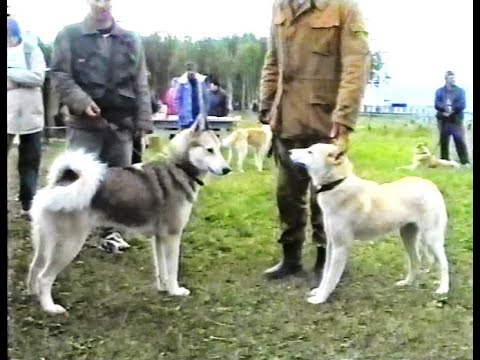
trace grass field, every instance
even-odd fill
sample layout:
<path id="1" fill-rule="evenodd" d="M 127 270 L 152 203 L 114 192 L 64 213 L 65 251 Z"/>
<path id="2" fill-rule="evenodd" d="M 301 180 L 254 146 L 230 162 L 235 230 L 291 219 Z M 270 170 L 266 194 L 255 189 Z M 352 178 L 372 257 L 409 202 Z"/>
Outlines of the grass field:
<path id="1" fill-rule="evenodd" d="M 257 174 L 251 161 L 243 174 L 234 173 L 224 178 L 212 178 L 203 189 L 183 238 L 181 274 L 181 283 L 192 291 L 190 298 L 180 299 L 157 293 L 154 287 L 153 266 L 148 240 L 131 239 L 132 248 L 124 255 L 110 255 L 87 245 L 71 266 L 60 275 L 54 287 L 53 297 L 69 310 L 68 316 L 52 317 L 41 312 L 38 303 L 25 294 L 25 279 L 31 254 L 28 223 L 18 217 L 18 204 L 13 200 L 17 192 L 16 151 L 12 151 L 9 161 L 9 350 L 11 359 L 127 359 L 144 360 L 167 359 L 328 359 L 406 359 L 411 360 L 472 359 L 472 171 L 420 170 L 414 174 L 431 179 L 439 186 L 447 201 L 449 217 L 446 246 L 451 268 L 451 292 L 446 300 L 434 296 L 436 271 L 423 274 L 417 288 L 397 288 L 394 283 L 405 274 L 405 254 L 399 239 L 392 235 L 374 246 L 367 242 L 354 247 L 344 279 L 327 304 L 316 306 L 306 303 L 314 257 L 314 248 L 310 242 L 305 244 L 304 255 L 306 274 L 283 282 L 268 282 L 261 273 L 278 259 L 279 247 L 276 241 L 279 231 L 275 201 L 275 172 L 273 163 L 269 162 L 266 171 Z M 350 155 L 359 176 L 382 182 L 396 179 L 408 173 L 394 168 L 410 163 L 412 147 L 419 141 L 428 140 L 434 148 L 430 130 L 413 125 L 392 127 L 375 121 L 370 130 L 365 124 L 353 135 Z M 44 155 L 42 178 L 48 165 L 61 146 L 50 146 Z"/>

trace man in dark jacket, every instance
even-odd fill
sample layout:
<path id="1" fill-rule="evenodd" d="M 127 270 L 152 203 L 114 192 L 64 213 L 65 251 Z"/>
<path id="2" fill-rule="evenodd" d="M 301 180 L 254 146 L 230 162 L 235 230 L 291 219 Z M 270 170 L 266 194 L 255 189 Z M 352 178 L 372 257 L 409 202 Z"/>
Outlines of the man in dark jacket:
<path id="1" fill-rule="evenodd" d="M 445 85 L 437 90 L 435 96 L 435 108 L 437 111 L 437 116 L 439 130 L 441 155 L 441 159 L 449 160 L 449 154 L 450 136 L 453 137 L 455 145 L 461 163 L 465 168 L 470 166 L 469 156 L 465 139 L 465 130 L 463 122 L 464 116 L 464 111 L 466 106 L 465 93 L 463 89 L 455 85 L 455 74 L 451 71 L 447 71 L 445 75 Z"/>
<path id="2" fill-rule="evenodd" d="M 57 34 L 54 45 L 51 72 L 54 89 L 58 94 L 61 102 L 67 106 L 71 114 L 67 123 L 67 139 L 69 148 L 82 148 L 99 156 L 100 160 L 113 167 L 123 167 L 131 164 L 132 156 L 132 141 L 134 136 L 152 130 L 151 115 L 151 106 L 144 51 L 138 35 L 120 28 L 112 17 L 110 0 L 88 0 L 90 12 L 83 22 L 67 26 Z M 118 232 L 114 232 L 110 229 L 105 229 L 101 245 L 105 249 L 119 249 L 128 247 Z M 112 242 L 123 246 L 112 246 Z"/>
<path id="3" fill-rule="evenodd" d="M 219 83 L 217 79 L 212 79 L 208 92 L 208 116 L 223 117 L 227 116 L 229 112 L 228 103 L 228 97 L 226 92 L 221 88 Z"/>

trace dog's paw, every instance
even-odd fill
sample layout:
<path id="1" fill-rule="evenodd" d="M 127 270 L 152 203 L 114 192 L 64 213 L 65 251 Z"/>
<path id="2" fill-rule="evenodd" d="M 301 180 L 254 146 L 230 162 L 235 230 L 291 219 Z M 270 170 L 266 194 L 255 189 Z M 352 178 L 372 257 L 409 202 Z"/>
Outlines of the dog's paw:
<path id="1" fill-rule="evenodd" d="M 44 308 L 44 311 L 48 313 L 53 315 L 57 315 L 66 313 L 66 309 L 61 306 L 57 304 L 53 304 L 52 306 Z"/>
<path id="2" fill-rule="evenodd" d="M 179 287 L 173 290 L 169 291 L 169 294 L 175 296 L 188 296 L 190 295 L 190 291 L 187 289 L 183 287 Z"/>
<path id="3" fill-rule="evenodd" d="M 39 290 L 37 284 L 32 282 L 28 282 L 26 287 L 25 292 L 28 296 L 36 296 L 39 294 Z"/>
<path id="4" fill-rule="evenodd" d="M 156 287 L 159 292 L 165 292 L 167 291 L 167 287 L 166 284 L 158 280 L 156 282 Z"/>
<path id="5" fill-rule="evenodd" d="M 436 294 L 443 295 L 448 293 L 449 289 L 448 285 L 446 286 L 440 286 L 435 292 Z"/>
<path id="6" fill-rule="evenodd" d="M 405 280 L 398 281 L 396 284 L 396 286 L 402 287 L 405 286 L 409 286 L 413 285 L 413 281 L 410 281 L 405 279 Z"/>
<path id="7" fill-rule="evenodd" d="M 317 294 L 315 295 L 310 297 L 306 300 L 311 304 L 322 304 L 326 302 L 327 298 L 327 297 Z"/>
<path id="8" fill-rule="evenodd" d="M 319 292 L 320 288 L 318 287 L 313 289 L 312 289 L 309 294 L 312 296 L 316 296 Z"/>

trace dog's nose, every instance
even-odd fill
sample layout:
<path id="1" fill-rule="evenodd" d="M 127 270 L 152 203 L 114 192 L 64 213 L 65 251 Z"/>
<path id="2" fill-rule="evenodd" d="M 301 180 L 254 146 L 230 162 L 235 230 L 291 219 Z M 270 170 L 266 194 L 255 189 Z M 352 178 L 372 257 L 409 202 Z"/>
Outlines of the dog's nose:
<path id="1" fill-rule="evenodd" d="M 231 168 L 227 167 L 226 167 L 222 169 L 222 174 L 225 175 L 226 175 L 231 172 Z"/>

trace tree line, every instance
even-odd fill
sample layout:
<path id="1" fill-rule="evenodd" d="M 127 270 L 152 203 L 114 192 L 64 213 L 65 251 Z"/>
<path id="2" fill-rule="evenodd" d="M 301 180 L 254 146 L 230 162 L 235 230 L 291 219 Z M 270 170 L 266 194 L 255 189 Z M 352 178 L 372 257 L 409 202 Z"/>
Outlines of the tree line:
<path id="1" fill-rule="evenodd" d="M 200 72 L 216 79 L 228 93 L 233 108 L 241 110 L 249 108 L 254 101 L 258 99 L 261 70 L 267 48 L 267 41 L 265 37 L 257 37 L 252 34 L 245 34 L 241 36 L 231 36 L 218 39 L 209 38 L 195 41 L 188 37 L 181 39 L 173 36 L 158 34 L 142 37 L 146 59 L 147 67 L 150 73 L 151 89 L 162 97 L 168 89 L 172 78 L 180 76 L 185 70 L 185 63 L 192 61 L 196 63 Z M 374 82 L 376 75 L 384 65 L 379 52 L 373 54 L 370 80 Z M 44 52 L 47 63 L 50 63 L 52 45 L 39 42 L 40 46 Z"/>

